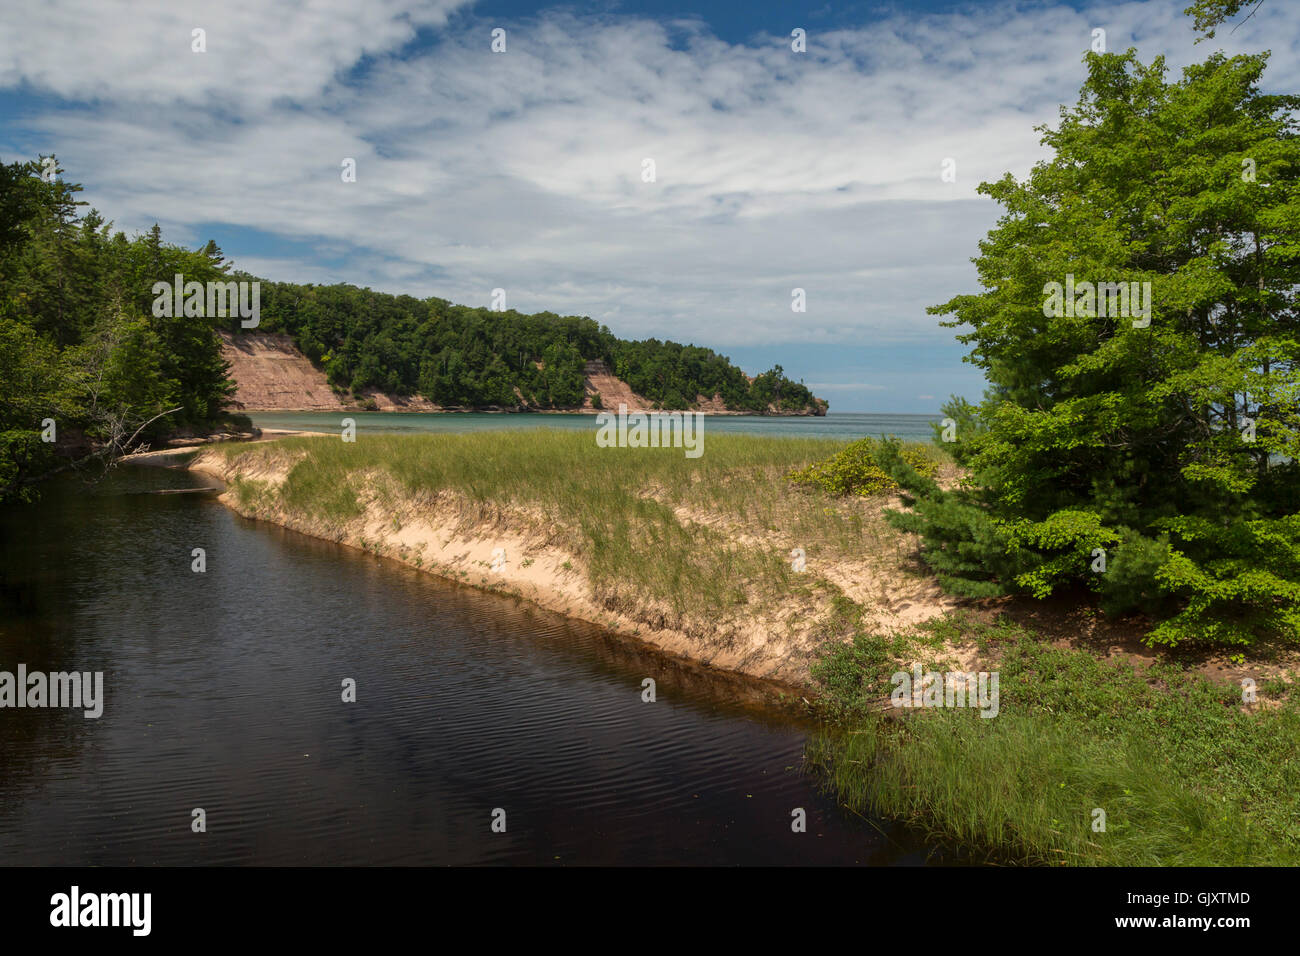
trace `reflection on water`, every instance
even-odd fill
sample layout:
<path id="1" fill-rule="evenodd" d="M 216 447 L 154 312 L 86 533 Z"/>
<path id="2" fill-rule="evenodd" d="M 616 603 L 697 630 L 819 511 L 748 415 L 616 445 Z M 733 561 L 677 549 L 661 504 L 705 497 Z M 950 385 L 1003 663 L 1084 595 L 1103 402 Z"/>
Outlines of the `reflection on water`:
<path id="1" fill-rule="evenodd" d="M 98 488 L 71 480 L 52 483 L 36 507 L 0 509 L 0 669 L 104 671 L 106 704 L 99 721 L 68 710 L 0 710 L 0 859 L 17 864 L 918 863 L 926 856 L 913 840 L 842 811 L 799 772 L 806 730 L 747 682 L 675 660 L 511 598 L 483 594 L 368 555 L 235 516 L 208 495 L 140 493 L 209 483 L 182 470 L 124 467 Z M 807 809 L 808 833 L 791 832 L 791 810 Z M 656 679 L 658 702 L 642 703 L 641 680 Z M 191 833 L 191 810 L 206 810 L 207 833 Z M 506 810 L 506 833 L 490 832 L 493 808 Z M 357 703 L 341 702 L 343 679 L 356 680 Z M 193 548 L 206 549 L 206 573 L 191 571 Z"/>

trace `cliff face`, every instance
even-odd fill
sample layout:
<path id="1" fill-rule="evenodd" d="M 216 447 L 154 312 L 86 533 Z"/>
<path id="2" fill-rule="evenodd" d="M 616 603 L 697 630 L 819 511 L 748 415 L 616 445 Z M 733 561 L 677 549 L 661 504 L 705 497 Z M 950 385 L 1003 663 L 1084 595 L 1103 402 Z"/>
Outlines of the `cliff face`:
<path id="1" fill-rule="evenodd" d="M 434 412 L 446 410 L 422 397 L 389 395 L 376 390 L 367 390 L 358 402 L 340 395 L 328 384 L 325 374 L 295 347 L 290 336 L 282 333 L 251 332 L 236 334 L 221 332 L 224 358 L 230 363 L 230 376 L 239 386 L 230 407 L 238 411 L 332 411 L 357 410 Z M 584 403 L 576 411 L 596 411 L 591 400 L 599 393 L 604 411 L 617 412 L 620 404 L 626 405 L 628 411 L 650 411 L 654 405 L 650 400 L 636 393 L 600 360 L 587 362 L 584 372 Z M 710 414 L 733 415 L 750 413 L 726 410 L 720 395 L 696 397 L 697 409 Z M 823 402 L 817 407 L 794 412 L 779 412 L 785 415 L 825 415 L 827 406 Z M 778 414 L 774 408 L 768 414 Z"/>
<path id="2" fill-rule="evenodd" d="M 582 408 L 588 411 L 594 410 L 592 404 L 592 395 L 600 393 L 603 410 L 617 412 L 620 404 L 625 404 L 629 412 L 651 411 L 653 404 L 650 400 L 636 393 L 621 379 L 617 378 L 602 360 L 588 361 L 584 369 L 586 394 Z M 720 395 L 708 396 L 699 393 L 696 397 L 695 408 L 707 414 L 718 415 L 745 415 L 753 413 L 727 409 Z M 802 410 L 778 412 L 773 406 L 769 406 L 768 414 L 801 416 L 826 415 L 827 403 L 819 398 L 817 406 Z"/>
<path id="3" fill-rule="evenodd" d="M 251 332 L 234 335 L 222 331 L 223 355 L 230 364 L 230 376 L 238 385 L 231 408 L 247 411 L 329 411 L 369 409 L 371 401 L 377 411 L 437 411 L 438 407 L 420 397 L 391 396 L 370 389 L 359 401 L 343 400 L 329 385 L 323 372 L 318 369 L 295 347 L 287 334 Z"/>
<path id="4" fill-rule="evenodd" d="M 647 399 L 633 392 L 627 384 L 613 374 L 603 360 L 587 361 L 584 371 L 584 385 L 585 393 L 583 410 L 593 411 L 592 396 L 598 393 L 601 398 L 603 410 L 617 413 L 621 404 L 626 404 L 628 411 L 649 411 L 653 404 Z"/>

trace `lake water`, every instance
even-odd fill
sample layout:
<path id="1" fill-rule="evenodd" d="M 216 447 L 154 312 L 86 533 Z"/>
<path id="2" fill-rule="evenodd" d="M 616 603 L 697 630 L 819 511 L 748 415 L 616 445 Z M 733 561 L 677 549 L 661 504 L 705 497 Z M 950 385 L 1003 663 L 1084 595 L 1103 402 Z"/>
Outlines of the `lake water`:
<path id="1" fill-rule="evenodd" d="M 532 427 L 597 430 L 596 414 L 480 413 L 333 412 L 252 412 L 249 417 L 260 428 L 338 432 L 343 418 L 354 418 L 358 431 L 397 432 L 453 432 Z M 934 435 L 929 423 L 940 421 L 940 415 L 833 413 L 820 417 L 705 416 L 705 433 L 740 432 L 785 437 L 817 437 L 850 440 L 887 434 L 914 441 L 931 441 Z"/>
<path id="2" fill-rule="evenodd" d="M 916 840 L 842 810 L 799 770 L 809 727 L 744 681 L 664 657 L 637 644 L 509 598 L 481 593 L 369 555 L 236 516 L 207 495 L 148 493 L 208 483 L 185 471 L 134 466 L 91 488 L 74 479 L 49 483 L 39 505 L 0 508 L 0 671 L 103 671 L 106 700 L 98 721 L 69 710 L 0 708 L 0 858 L 10 865 L 297 864 L 918 864 L 928 857 Z M 790 830 L 795 807 L 807 811 L 807 833 Z M 640 699 L 646 676 L 657 680 L 657 702 Z M 343 679 L 356 680 L 356 703 L 341 702 Z M 191 571 L 194 548 L 206 549 L 206 573 Z M 191 832 L 194 808 L 206 810 L 206 833 Z M 495 808 L 506 811 L 506 833 L 490 831 Z"/>

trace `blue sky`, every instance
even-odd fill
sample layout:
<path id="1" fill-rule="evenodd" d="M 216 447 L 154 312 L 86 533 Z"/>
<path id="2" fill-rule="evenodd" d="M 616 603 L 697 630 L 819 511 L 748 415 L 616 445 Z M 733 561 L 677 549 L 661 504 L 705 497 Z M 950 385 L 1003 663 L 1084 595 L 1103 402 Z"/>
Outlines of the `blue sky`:
<path id="1" fill-rule="evenodd" d="M 168 0 L 50 0 L 36 8 L 0 6 L 0 160 L 54 152 L 89 201 L 130 234 L 159 221 L 168 240 L 196 245 L 213 237 L 237 266 L 268 278 L 357 285 L 484 306 L 500 287 L 510 309 L 590 315 L 626 338 L 660 337 L 714 347 L 754 373 L 779 363 L 842 411 L 933 412 L 950 393 L 979 397 L 983 379 L 926 307 L 977 288 L 971 259 L 998 210 L 974 188 L 1007 172 L 1022 177 L 1043 154 L 1033 125 L 1054 121 L 1060 104 L 1075 102 L 1093 29 L 1104 29 L 1109 50 L 1135 45 L 1145 60 L 1163 53 L 1175 69 L 1219 47 L 1234 52 L 1272 48 L 1271 87 L 1297 89 L 1300 3 L 1271 0 L 1235 34 L 1195 48 L 1182 0 L 1127 2 L 684 3 L 673 0 L 552 4 L 504 0 L 272 0 L 215 4 Z M 807 52 L 790 49 L 794 28 L 807 31 Z M 342 182 L 342 160 L 356 160 L 357 182 Z M 206 30 L 207 51 L 190 50 L 194 28 Z M 490 50 L 494 29 L 506 30 L 506 52 Z M 807 295 L 806 313 L 789 308 L 796 287 Z M 944 160 L 955 162 L 955 181 L 941 179 Z"/>

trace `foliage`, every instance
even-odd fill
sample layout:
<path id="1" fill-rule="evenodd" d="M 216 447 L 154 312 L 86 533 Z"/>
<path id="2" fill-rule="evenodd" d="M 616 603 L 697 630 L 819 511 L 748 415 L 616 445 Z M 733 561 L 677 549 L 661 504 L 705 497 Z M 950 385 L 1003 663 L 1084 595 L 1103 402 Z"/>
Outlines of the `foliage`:
<path id="1" fill-rule="evenodd" d="M 1249 4 L 1258 6 L 1263 0 L 1197 0 L 1182 12 L 1193 17 L 1193 28 L 1204 36 L 1199 39 L 1214 39 L 1217 28 L 1234 16 Z"/>
<path id="2" fill-rule="evenodd" d="M 624 341 L 590 318 L 541 313 L 531 314 L 457 306 L 437 297 L 421 300 L 342 285 L 319 286 L 263 282 L 261 330 L 289 332 L 306 356 L 321 366 L 333 386 L 356 393 L 370 388 L 401 395 L 417 393 L 444 407 L 571 408 L 583 405 L 586 362 L 601 361 L 635 391 L 665 409 L 695 408 L 699 398 L 720 395 L 728 409 L 761 413 L 804 410 L 826 405 L 801 384 L 788 380 L 779 366 L 756 377 L 752 385 L 739 368 L 710 349 L 655 340 Z"/>
<path id="3" fill-rule="evenodd" d="M 935 622 L 913 635 L 858 634 L 853 643 L 831 646 L 812 672 L 823 692 L 819 702 L 835 723 L 812 744 L 809 760 L 850 808 L 916 825 L 941 842 L 974 855 L 989 853 L 1004 861 L 1059 865 L 1295 865 L 1300 859 L 1300 764 L 1293 754 L 1300 714 L 1293 694 L 1253 713 L 1242 710 L 1240 686 L 1216 683 L 1171 663 L 1158 663 L 1143 671 L 1124 661 L 1099 660 L 1086 651 L 1062 649 L 1009 623 L 950 619 Z M 888 675 L 917 653 L 927 629 L 956 630 L 959 641 L 974 641 L 997 655 L 999 711 L 988 720 L 969 708 L 881 709 L 892 689 Z M 1105 831 L 1094 830 L 1097 807 L 1105 811 Z M 912 637 L 910 650 L 897 646 Z"/>
<path id="4" fill-rule="evenodd" d="M 815 486 L 835 496 L 852 495 L 868 497 L 899 487 L 881 463 L 896 457 L 906 462 L 921 475 L 932 478 L 939 469 L 939 460 L 934 452 L 922 445 L 904 444 L 892 436 L 879 439 L 864 438 L 853 443 L 829 458 L 788 474 L 786 479 L 797 484 Z"/>
<path id="5" fill-rule="evenodd" d="M 957 424 L 953 455 L 969 471 L 969 484 L 946 492 L 902 461 L 887 469 L 906 490 L 910 511 L 891 516 L 896 525 L 924 536 L 923 557 L 949 589 L 972 597 L 1021 591 L 1041 597 L 1067 586 L 1091 587 L 1110 611 L 1144 610 L 1157 618 L 1148 640 L 1169 645 L 1191 640 L 1242 645 L 1266 637 L 1300 638 L 1300 233 L 1300 147 L 1293 112 L 1300 97 L 1265 95 L 1257 89 L 1268 56 L 1213 57 L 1168 83 L 1161 59 L 1146 67 L 1130 52 L 1087 56 L 1089 74 L 1079 101 L 1043 139 L 1054 153 L 1021 183 L 1009 176 L 979 188 L 1006 209 L 976 258 L 983 293 L 957 296 L 930 311 L 955 317 L 944 325 L 972 327 L 958 338 L 973 347 L 968 360 L 984 369 L 992 386 L 978 406 L 955 400 L 943 409 Z M 1069 277 L 1076 283 L 1150 282 L 1150 316 L 1046 308 L 1048 284 Z"/>
<path id="6" fill-rule="evenodd" d="M 107 455 L 121 452 L 123 442 L 152 439 L 179 426 L 208 424 L 216 418 L 231 390 L 213 322 L 191 317 L 159 318 L 152 315 L 154 281 L 172 282 L 176 272 L 199 282 L 226 278 L 227 266 L 215 244 L 197 252 L 163 244 L 157 225 L 147 235 L 129 239 L 75 197 L 82 187 L 64 182 L 54 156 L 45 161 L 0 165 L 0 497 L 30 498 L 34 480 L 59 467 L 58 452 L 66 459 L 92 445 Z M 42 441 L 43 421 L 53 419 L 56 443 Z"/>

